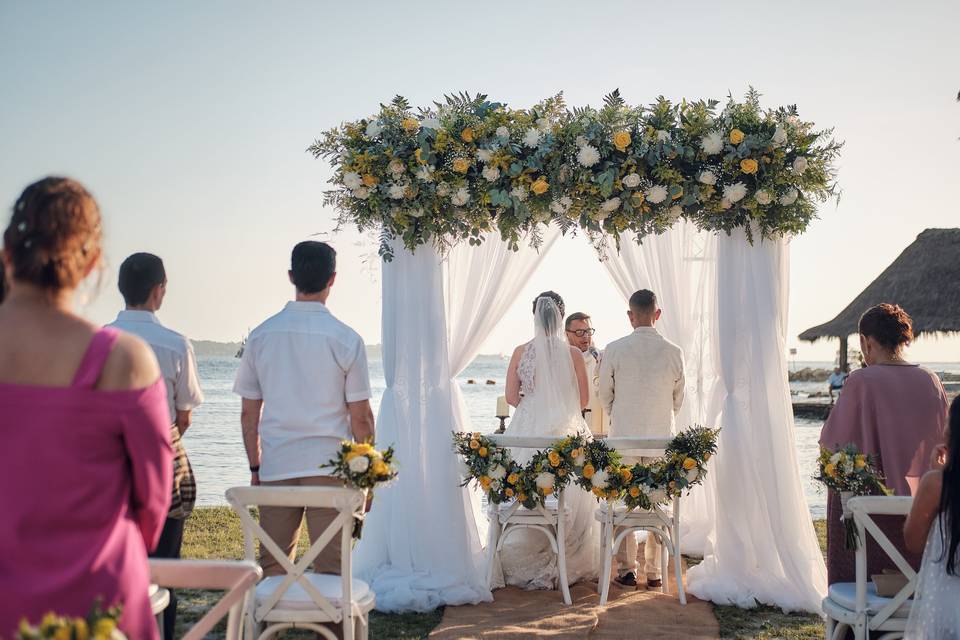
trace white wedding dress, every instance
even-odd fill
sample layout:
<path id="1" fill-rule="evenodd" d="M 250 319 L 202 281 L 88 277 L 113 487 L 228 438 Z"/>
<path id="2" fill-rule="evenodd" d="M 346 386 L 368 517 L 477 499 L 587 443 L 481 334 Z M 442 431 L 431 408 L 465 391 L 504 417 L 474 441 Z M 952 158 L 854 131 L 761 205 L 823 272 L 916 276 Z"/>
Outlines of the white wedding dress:
<path id="1" fill-rule="evenodd" d="M 548 297 L 538 299 L 535 315 L 536 338 L 525 346 L 518 367 L 522 398 L 505 434 L 511 436 L 562 437 L 578 433 L 589 436 L 590 432 L 581 414 L 578 388 L 569 345 L 563 335 L 563 318 L 556 304 Z M 556 559 L 545 536 L 537 530 L 520 529 L 511 533 L 504 543 L 500 556 L 500 564 L 494 567 L 492 588 L 510 585 L 526 589 L 553 589 L 557 587 L 558 570 Z M 599 525 L 593 515 L 597 505 L 595 498 L 572 483 L 565 488 L 564 499 L 569 511 L 566 522 L 566 550 L 567 576 L 570 583 L 597 578 L 600 560 Z M 535 452 L 530 449 L 512 449 L 512 457 L 521 465 L 527 464 Z M 555 500 L 551 498 L 547 503 L 555 505 Z"/>

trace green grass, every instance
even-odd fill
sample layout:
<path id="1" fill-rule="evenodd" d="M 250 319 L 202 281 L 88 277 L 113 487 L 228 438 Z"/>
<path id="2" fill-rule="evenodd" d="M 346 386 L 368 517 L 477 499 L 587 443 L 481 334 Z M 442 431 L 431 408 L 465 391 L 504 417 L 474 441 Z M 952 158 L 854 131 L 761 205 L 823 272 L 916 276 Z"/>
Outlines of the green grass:
<path id="1" fill-rule="evenodd" d="M 726 606 L 715 606 L 714 610 L 720 625 L 721 638 L 752 638 L 771 640 L 777 638 L 788 640 L 810 640 L 823 637 L 823 623 L 819 617 L 806 614 L 785 614 L 777 608 L 763 607 L 747 610 Z M 243 555 L 243 538 L 239 519 L 233 511 L 226 507 L 197 508 L 187 521 L 182 551 L 183 558 L 222 559 L 241 559 Z M 443 613 L 442 608 L 425 614 L 385 614 L 373 612 L 370 618 L 370 637 L 377 640 L 413 640 L 425 638 L 440 623 Z M 180 601 L 177 631 L 178 637 L 216 601 L 218 594 L 210 591 L 185 590 L 178 592 Z M 825 550 L 825 521 L 814 521 L 821 547 Z M 281 636 L 287 638 L 312 638 L 314 634 L 298 631 Z M 298 548 L 302 553 L 309 545 L 305 526 L 301 532 L 301 543 Z M 212 637 L 221 637 L 225 625 L 221 624 Z"/>

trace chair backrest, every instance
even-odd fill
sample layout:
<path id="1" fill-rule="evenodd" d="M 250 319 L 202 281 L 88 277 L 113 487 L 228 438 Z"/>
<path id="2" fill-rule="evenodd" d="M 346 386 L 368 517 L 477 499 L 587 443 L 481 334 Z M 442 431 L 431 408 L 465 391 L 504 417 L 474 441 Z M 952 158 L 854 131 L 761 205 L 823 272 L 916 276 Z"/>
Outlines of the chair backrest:
<path id="1" fill-rule="evenodd" d="M 626 437 L 608 437 L 604 441 L 607 445 L 622 455 L 641 457 L 658 457 L 663 456 L 671 440 L 670 438 Z"/>
<path id="2" fill-rule="evenodd" d="M 876 629 L 888 619 L 909 599 L 913 597 L 917 584 L 917 574 L 900 552 L 883 532 L 872 517 L 878 515 L 888 515 L 905 516 L 910 513 L 913 497 L 891 496 L 862 496 L 850 498 L 848 506 L 853 515 L 860 542 L 856 551 L 856 606 L 858 612 L 866 612 L 867 570 L 867 554 L 866 535 L 870 535 L 908 580 L 888 604 L 870 617 L 870 629 Z"/>
<path id="3" fill-rule="evenodd" d="M 250 561 L 190 560 L 150 559 L 149 563 L 152 582 L 162 587 L 177 589 L 208 589 L 226 591 L 220 600 L 183 636 L 183 640 L 202 640 L 224 616 L 229 614 L 226 635 L 226 640 L 241 640 L 241 623 L 239 614 L 245 596 L 262 575 L 261 567 Z"/>
<path id="4" fill-rule="evenodd" d="M 512 448 L 539 449 L 547 449 L 561 438 L 558 436 L 514 436 L 501 434 L 487 436 L 498 446 Z"/>
<path id="5" fill-rule="evenodd" d="M 352 567 L 351 560 L 353 521 L 354 515 L 362 511 L 365 500 L 364 492 L 342 487 L 257 487 L 233 487 L 226 491 L 226 498 L 240 518 L 244 533 L 246 559 L 255 560 L 255 543 L 259 540 L 262 545 L 286 571 L 284 579 L 268 598 L 252 611 L 256 620 L 262 620 L 278 603 L 294 583 L 299 584 L 319 609 L 336 622 L 342 621 L 343 611 L 331 604 L 304 575 L 320 552 L 340 534 L 341 557 L 342 605 L 349 608 L 352 602 Z M 336 509 L 339 513 L 332 523 L 324 530 L 296 564 L 292 563 L 283 551 L 250 514 L 249 508 L 255 506 L 299 507 Z"/>

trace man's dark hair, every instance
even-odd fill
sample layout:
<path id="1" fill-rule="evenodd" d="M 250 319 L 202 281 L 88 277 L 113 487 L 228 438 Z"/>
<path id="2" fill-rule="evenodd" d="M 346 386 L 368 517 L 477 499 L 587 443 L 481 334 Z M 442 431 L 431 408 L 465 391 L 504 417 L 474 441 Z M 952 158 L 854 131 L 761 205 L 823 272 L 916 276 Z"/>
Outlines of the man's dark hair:
<path id="1" fill-rule="evenodd" d="M 146 303 L 154 287 L 166 283 L 166 274 L 162 260 L 156 255 L 141 252 L 133 254 L 124 260 L 119 269 L 118 286 L 127 306 L 139 306 Z"/>
<path id="2" fill-rule="evenodd" d="M 336 251 L 326 243 L 315 241 L 303 241 L 294 247 L 291 258 L 291 273 L 293 283 L 298 291 L 305 294 L 312 294 L 320 292 L 327 288 L 329 282 L 336 270 Z"/>
<path id="3" fill-rule="evenodd" d="M 569 330 L 572 323 L 576 321 L 587 321 L 591 319 L 591 317 L 585 313 L 581 312 L 574 312 L 567 317 L 565 323 L 565 330 Z"/>
<path id="4" fill-rule="evenodd" d="M 657 299 L 655 294 L 651 290 L 644 289 L 636 291 L 630 298 L 629 303 L 630 308 L 636 312 L 644 314 L 650 314 L 656 311 L 657 307 Z"/>

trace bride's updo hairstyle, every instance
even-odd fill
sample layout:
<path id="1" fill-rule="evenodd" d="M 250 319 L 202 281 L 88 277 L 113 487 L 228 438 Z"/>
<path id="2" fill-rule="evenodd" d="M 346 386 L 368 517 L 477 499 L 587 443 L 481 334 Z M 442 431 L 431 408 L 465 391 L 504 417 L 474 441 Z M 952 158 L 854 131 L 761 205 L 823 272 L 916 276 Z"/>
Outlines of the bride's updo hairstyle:
<path id="1" fill-rule="evenodd" d="M 556 293 L 552 291 L 548 291 L 540 294 L 534 299 L 533 310 L 535 317 L 535 323 L 541 326 L 546 335 L 550 336 L 559 333 L 561 324 L 565 314 L 565 307 L 562 298 Z"/>
<path id="2" fill-rule="evenodd" d="M 914 337 L 911 318 L 903 308 L 898 305 L 884 303 L 872 307 L 865 312 L 860 319 L 858 329 L 860 334 L 873 338 L 882 346 L 895 352 L 910 344 Z"/>
<path id="3" fill-rule="evenodd" d="M 28 186 L 15 203 L 10 222 L 3 235 L 4 248 L 12 267 L 11 280 L 30 284 L 49 291 L 57 291 L 76 288 L 99 258 L 101 246 L 101 215 L 97 203 L 88 191 L 78 182 L 69 178 L 47 177 Z"/>
<path id="4" fill-rule="evenodd" d="M 561 316 L 565 316 L 565 306 L 562 297 L 557 293 L 553 291 L 545 291 L 536 296 L 535 300 L 533 302 L 533 312 L 535 315 L 537 308 L 537 302 L 542 298 L 547 297 L 554 301 L 558 308 Z"/>

